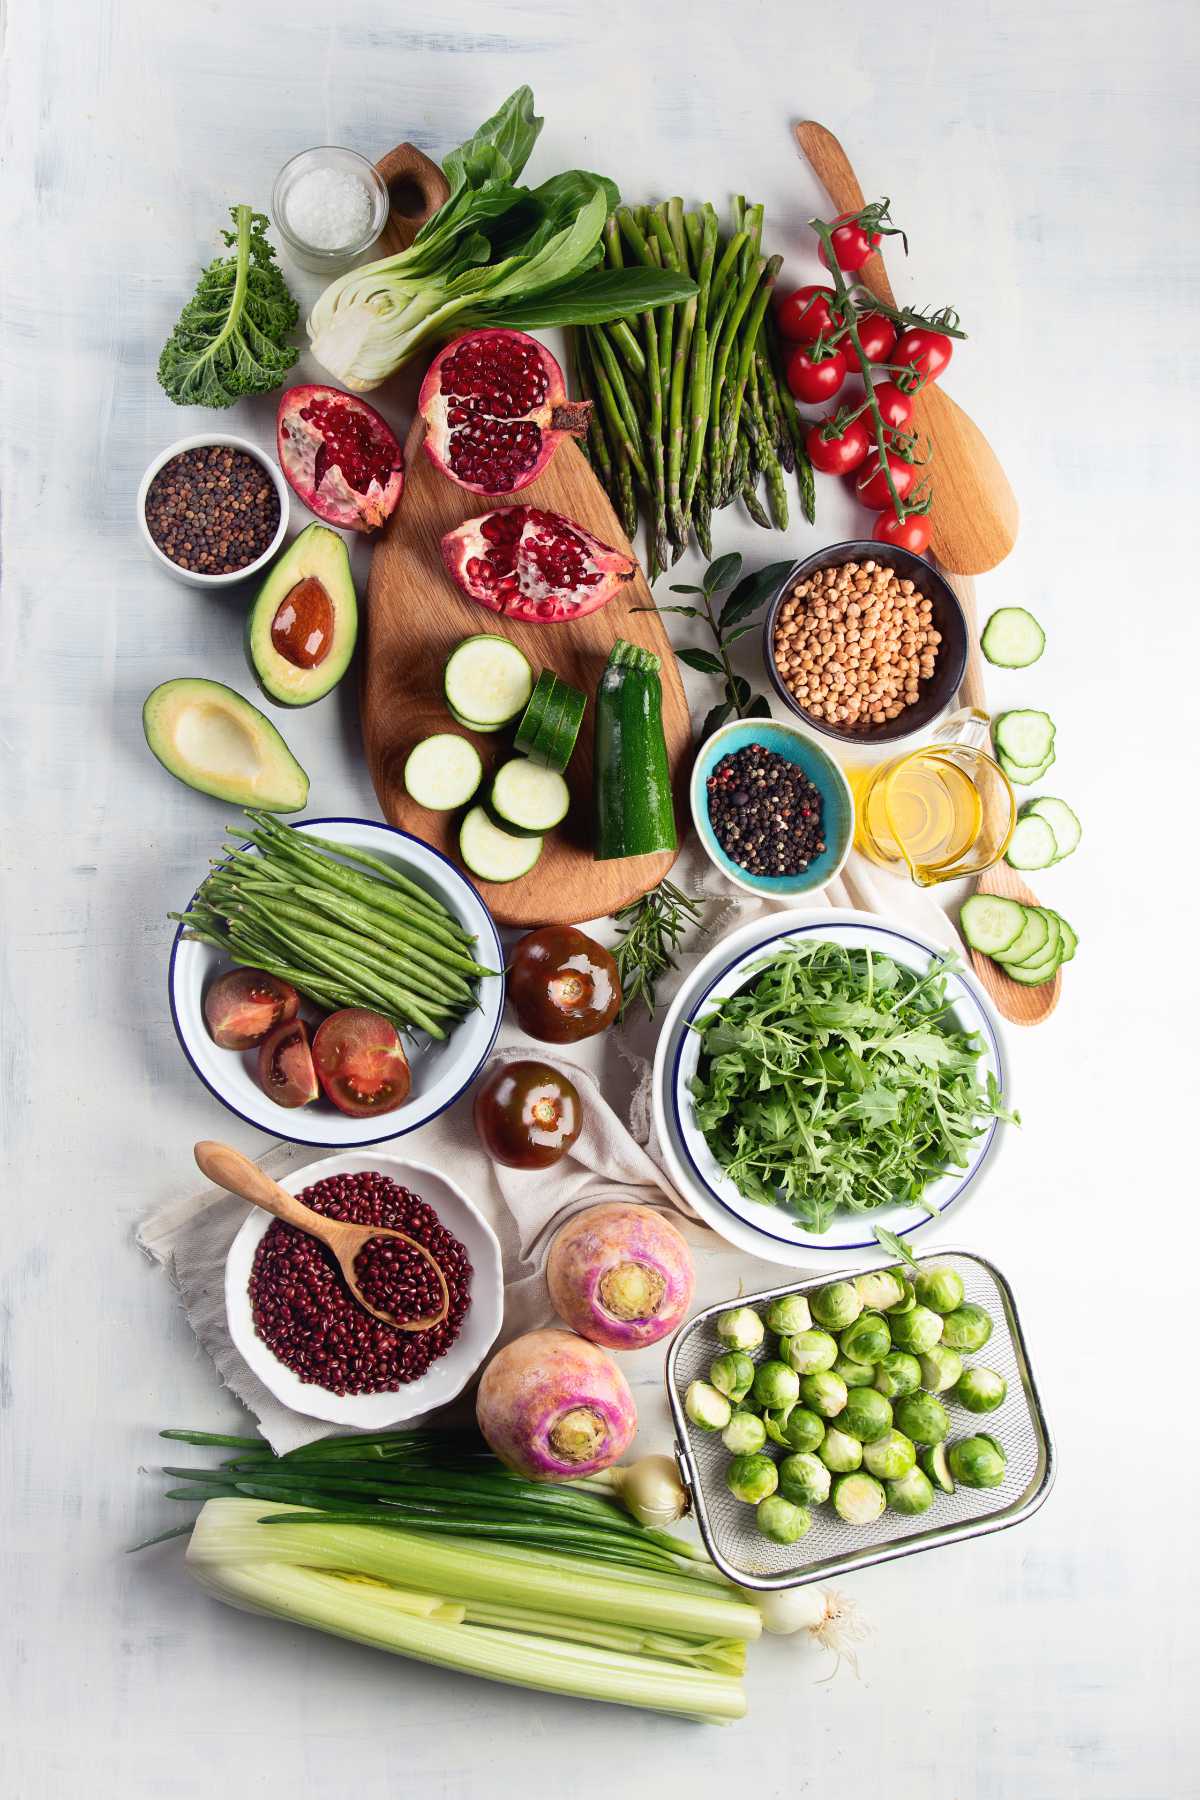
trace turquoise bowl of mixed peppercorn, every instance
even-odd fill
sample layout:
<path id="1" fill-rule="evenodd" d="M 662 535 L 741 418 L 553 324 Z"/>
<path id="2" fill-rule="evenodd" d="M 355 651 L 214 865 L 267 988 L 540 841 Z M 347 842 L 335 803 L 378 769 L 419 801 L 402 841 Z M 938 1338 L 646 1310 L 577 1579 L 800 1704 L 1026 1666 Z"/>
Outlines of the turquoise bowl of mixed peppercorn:
<path id="1" fill-rule="evenodd" d="M 820 890 L 841 872 L 851 849 L 854 832 L 854 801 L 847 779 L 833 757 L 804 729 L 768 718 L 732 721 L 719 728 L 701 747 L 694 766 L 690 789 L 691 812 L 697 833 L 712 864 L 731 882 L 749 892 L 774 897 L 794 897 Z"/>

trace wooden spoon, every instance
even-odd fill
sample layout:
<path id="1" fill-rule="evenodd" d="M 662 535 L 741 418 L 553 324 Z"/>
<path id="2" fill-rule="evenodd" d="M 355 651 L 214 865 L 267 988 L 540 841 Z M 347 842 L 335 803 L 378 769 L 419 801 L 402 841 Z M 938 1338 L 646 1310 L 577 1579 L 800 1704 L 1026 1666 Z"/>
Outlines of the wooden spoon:
<path id="1" fill-rule="evenodd" d="M 323 1243 L 333 1254 L 353 1298 L 368 1314 L 403 1332 L 422 1332 L 441 1324 L 449 1314 L 450 1292 L 443 1272 L 430 1251 L 406 1233 L 375 1225 L 358 1225 L 325 1218 L 285 1191 L 252 1161 L 233 1148 L 214 1141 L 201 1141 L 194 1146 L 195 1161 L 203 1174 L 214 1183 Z M 443 1297 L 438 1313 L 421 1319 L 403 1321 L 371 1305 L 364 1297 L 354 1270 L 355 1258 L 369 1239 L 392 1237 L 418 1253 L 435 1271 Z"/>
<path id="2" fill-rule="evenodd" d="M 934 450 L 935 503 L 930 515 L 933 551 L 942 567 L 956 574 L 977 575 L 996 567 L 1010 552 L 1017 538 L 1019 506 L 1000 464 L 982 432 L 940 387 L 932 384 L 915 395 L 913 429 L 931 440 Z M 840 142 L 822 125 L 806 120 L 795 127 L 796 140 L 839 214 L 859 212 L 865 203 L 862 190 Z M 880 255 L 874 253 L 855 278 L 891 306 L 897 304 Z"/>
<path id="3" fill-rule="evenodd" d="M 1002 1016 L 1014 1024 L 1025 1026 L 1039 1024 L 1054 1011 L 1061 993 L 1061 971 L 1056 971 L 1052 979 L 1034 987 L 1012 981 L 1005 973 L 1002 966 L 973 948 L 970 953 L 975 972 Z M 979 649 L 974 584 L 970 577 L 948 577 L 961 603 L 968 625 L 968 658 L 959 696 L 961 704 L 987 711 L 982 658 Z M 1010 899 L 1027 906 L 1039 906 L 1038 897 L 1003 858 L 979 876 L 976 891 Z"/>

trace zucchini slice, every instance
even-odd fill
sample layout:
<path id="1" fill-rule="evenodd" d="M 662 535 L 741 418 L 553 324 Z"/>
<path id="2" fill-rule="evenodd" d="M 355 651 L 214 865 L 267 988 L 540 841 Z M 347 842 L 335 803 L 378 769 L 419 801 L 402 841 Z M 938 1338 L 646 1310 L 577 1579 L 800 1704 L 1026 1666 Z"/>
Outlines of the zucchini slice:
<path id="1" fill-rule="evenodd" d="M 999 765 L 1014 785 L 1032 785 L 1041 779 L 1055 760 L 1055 753 L 1053 749 L 1041 763 L 1025 765 L 1016 762 L 1001 750 L 997 753 Z"/>
<path id="2" fill-rule="evenodd" d="M 549 709 L 542 722 L 534 749 L 529 753 L 535 761 L 543 762 L 548 768 L 561 774 L 567 768 L 574 750 L 586 708 L 586 698 L 583 693 L 567 684 L 560 682 L 555 692 L 561 703 L 558 707 Z"/>
<path id="3" fill-rule="evenodd" d="M 498 730 L 522 713 L 530 698 L 534 680 L 528 659 L 509 639 L 493 634 L 479 634 L 463 640 L 448 657 L 444 673 L 444 692 L 448 707 L 457 720 L 481 730 Z"/>
<path id="4" fill-rule="evenodd" d="M 478 752 L 468 740 L 454 733 L 438 733 L 422 739 L 410 753 L 404 766 L 404 784 L 411 798 L 419 805 L 433 811 L 451 811 L 468 803 L 477 791 L 483 774 L 482 762 Z"/>
<path id="5" fill-rule="evenodd" d="M 503 764 L 493 778 L 487 804 L 488 814 L 503 831 L 540 837 L 562 822 L 569 808 L 570 794 L 562 775 L 525 757 L 517 757 Z"/>
<path id="6" fill-rule="evenodd" d="M 465 817 L 459 830 L 459 851 L 465 866 L 481 880 L 494 883 L 506 883 L 528 874 L 537 862 L 542 852 L 541 837 L 516 836 L 501 830 L 493 823 L 482 806 L 474 806 Z"/>
<path id="7" fill-rule="evenodd" d="M 1039 659 L 1045 647 L 1045 633 L 1036 619 L 1023 607 L 1000 608 L 990 616 L 981 635 L 980 646 L 985 658 L 995 666 L 1016 669 L 1028 667 Z"/>
<path id="8" fill-rule="evenodd" d="M 1017 820 L 1006 853 L 1006 860 L 1012 867 L 1022 870 L 1035 870 L 1046 868 L 1057 859 L 1059 853 L 1056 836 L 1048 820 L 1032 812 Z"/>
<path id="9" fill-rule="evenodd" d="M 1030 709 L 1005 712 L 993 724 L 993 738 L 997 747 L 1015 766 L 1029 767 L 1045 763 L 1054 751 L 1055 726 L 1047 713 Z"/>
<path id="10" fill-rule="evenodd" d="M 1062 860 L 1077 848 L 1082 836 L 1082 830 L 1079 820 L 1070 807 L 1058 797 L 1049 796 L 1040 798 L 1029 807 L 1029 813 L 1045 820 L 1050 826 L 1058 846 L 1055 861 Z"/>
<path id="11" fill-rule="evenodd" d="M 548 703 L 559 680 L 551 670 L 543 670 L 539 675 L 531 696 L 517 729 L 514 742 L 515 749 L 524 754 L 529 754 L 531 750 Z"/>
<path id="12" fill-rule="evenodd" d="M 995 953 L 994 959 L 1006 967 L 1022 963 L 1037 957 L 1049 941 L 1050 931 L 1046 916 L 1042 909 L 1026 907 L 1024 924 L 1021 932 L 1011 945 L 1002 951 Z"/>
<path id="13" fill-rule="evenodd" d="M 1015 901 L 995 895 L 975 894 L 965 902 L 960 912 L 960 925 L 965 939 L 969 946 L 990 957 L 1004 951 L 1014 944 L 1025 925 L 1025 908 Z"/>

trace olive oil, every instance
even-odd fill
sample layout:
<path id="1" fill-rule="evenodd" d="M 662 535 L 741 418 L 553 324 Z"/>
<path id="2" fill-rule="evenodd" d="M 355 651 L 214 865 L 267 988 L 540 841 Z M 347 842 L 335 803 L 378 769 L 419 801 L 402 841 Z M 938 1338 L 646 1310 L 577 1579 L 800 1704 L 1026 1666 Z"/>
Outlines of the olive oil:
<path id="1" fill-rule="evenodd" d="M 921 886 L 982 871 L 1004 854 L 1016 817 L 1014 796 L 1007 778 L 979 743 L 964 740 L 986 737 L 987 715 L 966 712 L 947 722 L 937 740 L 890 762 L 847 769 L 856 804 L 855 848 L 874 862 L 905 872 Z"/>

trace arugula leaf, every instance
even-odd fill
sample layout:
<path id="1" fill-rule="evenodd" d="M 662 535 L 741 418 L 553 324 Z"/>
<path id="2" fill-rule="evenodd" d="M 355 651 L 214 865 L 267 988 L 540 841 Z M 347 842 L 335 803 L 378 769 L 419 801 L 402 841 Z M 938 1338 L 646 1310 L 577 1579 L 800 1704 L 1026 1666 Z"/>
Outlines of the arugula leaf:
<path id="1" fill-rule="evenodd" d="M 235 230 L 221 233 L 234 255 L 215 259 L 203 272 L 194 295 L 185 307 L 158 360 L 158 381 L 174 404 L 227 407 L 243 396 L 267 392 L 281 385 L 299 352 L 285 341 L 298 320 L 298 309 L 274 260 L 274 250 L 265 237 L 268 219 L 244 204 L 230 208 Z"/>

